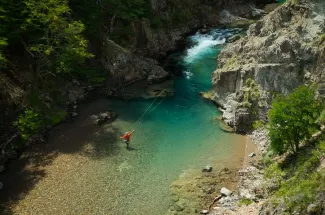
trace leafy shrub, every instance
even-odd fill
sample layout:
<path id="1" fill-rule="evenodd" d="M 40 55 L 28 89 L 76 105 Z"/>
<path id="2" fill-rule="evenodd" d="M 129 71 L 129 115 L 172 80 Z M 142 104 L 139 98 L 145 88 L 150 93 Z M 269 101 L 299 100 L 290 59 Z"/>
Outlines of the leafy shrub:
<path id="1" fill-rule="evenodd" d="M 27 139 L 38 131 L 42 124 L 42 122 L 38 114 L 31 109 L 26 109 L 23 114 L 19 116 L 18 120 L 13 124 L 18 127 L 21 137 L 25 140 L 27 140 Z"/>
<path id="2" fill-rule="evenodd" d="M 271 147 L 276 153 L 282 154 L 289 151 L 294 153 L 298 150 L 300 142 L 304 140 L 308 140 L 319 127 L 316 122 L 316 120 L 320 114 L 322 107 L 321 102 L 315 98 L 315 91 L 305 86 L 299 87 L 286 97 L 279 96 L 273 101 L 271 109 L 268 114 L 269 122 L 268 126 L 271 143 Z"/>

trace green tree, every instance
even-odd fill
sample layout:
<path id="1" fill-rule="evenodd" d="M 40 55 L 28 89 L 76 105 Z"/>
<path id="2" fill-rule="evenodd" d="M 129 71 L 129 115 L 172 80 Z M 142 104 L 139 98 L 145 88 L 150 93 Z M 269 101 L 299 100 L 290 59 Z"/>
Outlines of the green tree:
<path id="1" fill-rule="evenodd" d="M 24 2 L 26 6 L 24 12 L 27 17 L 22 26 L 23 33 L 35 36 L 27 38 L 27 42 L 22 41 L 26 49 L 30 55 L 36 62 L 34 70 L 37 74 L 44 72 L 49 73 L 53 75 L 57 72 L 69 72 L 76 67 L 75 66 L 84 62 L 88 58 L 92 56 L 91 54 L 87 52 L 87 41 L 83 38 L 82 33 L 84 29 L 84 25 L 78 21 L 72 21 L 70 17 L 70 9 L 67 0 L 46 0 L 42 1 L 34 0 L 25 0 Z M 47 66 L 53 64 L 51 71 Z"/>
<path id="2" fill-rule="evenodd" d="M 288 151 L 295 152 L 298 150 L 300 141 L 308 140 L 319 126 L 316 121 L 322 109 L 321 101 L 315 98 L 315 91 L 305 86 L 301 86 L 296 89 L 286 97 L 279 96 L 273 101 L 271 109 L 268 114 L 269 120 L 268 129 L 269 127 L 269 134 L 271 142 L 271 148 L 276 152 L 280 154 Z"/>

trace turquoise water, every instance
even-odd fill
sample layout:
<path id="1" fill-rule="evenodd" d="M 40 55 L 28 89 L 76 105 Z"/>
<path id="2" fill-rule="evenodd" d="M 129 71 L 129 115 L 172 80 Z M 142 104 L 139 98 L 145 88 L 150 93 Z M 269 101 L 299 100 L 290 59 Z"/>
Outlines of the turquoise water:
<path id="1" fill-rule="evenodd" d="M 183 52 L 171 55 L 166 64 L 176 64 L 183 74 L 174 81 L 175 93 L 173 97 L 165 98 L 162 102 L 159 98 L 155 103 L 162 103 L 149 113 L 135 127 L 135 132 L 131 139 L 131 146 L 136 149 L 132 151 L 125 150 L 123 143 L 120 143 L 119 153 L 116 165 L 121 165 L 126 168 L 121 171 L 121 175 L 115 179 L 121 185 L 119 189 L 124 194 L 114 199 L 115 205 L 112 209 L 117 214 L 161 214 L 168 209 L 171 203 L 168 193 L 168 187 L 171 182 L 176 179 L 186 170 L 192 168 L 202 168 L 217 158 L 221 161 L 230 157 L 236 147 L 236 143 L 226 134 L 221 131 L 215 118 L 220 114 L 214 104 L 200 98 L 199 92 L 209 90 L 211 86 L 211 74 L 217 67 L 217 57 L 227 36 L 231 36 L 237 30 L 214 30 L 206 35 L 196 34 L 188 38 L 190 46 Z M 154 100 L 126 102 L 118 101 L 110 102 L 110 109 L 119 112 L 119 119 L 112 125 L 117 127 L 120 133 L 127 132 Z M 121 207 L 123 201 L 129 204 Z"/>
<path id="2" fill-rule="evenodd" d="M 179 72 L 174 81 L 175 95 L 164 99 L 157 99 L 155 104 L 156 108 L 146 114 L 140 122 L 134 126 L 135 132 L 131 138 L 131 146 L 134 150 L 127 150 L 125 144 L 118 137 L 130 129 L 152 103 L 154 99 L 126 101 L 105 99 L 92 103 L 81 109 L 80 115 L 72 122 L 57 127 L 51 134 L 49 147 L 53 147 L 59 156 L 46 166 L 44 176 L 28 194 L 18 206 L 17 211 L 22 211 L 26 214 L 90 214 L 135 215 L 152 214 L 156 215 L 165 214 L 173 203 L 169 191 L 169 185 L 180 177 L 186 176 L 190 170 L 197 170 L 200 175 L 200 170 L 207 165 L 225 165 L 234 163 L 237 151 L 242 151 L 243 143 L 238 141 L 238 137 L 221 131 L 215 118 L 220 114 L 214 104 L 200 98 L 199 92 L 209 90 L 211 86 L 211 73 L 217 68 L 217 56 L 225 42 L 225 38 L 232 35 L 237 30 L 226 30 L 216 29 L 205 35 L 196 34 L 188 38 L 188 48 L 182 52 L 173 54 L 165 61 L 167 71 L 175 67 Z M 119 116 L 116 121 L 98 128 L 89 123 L 89 115 L 110 109 L 117 112 Z"/>

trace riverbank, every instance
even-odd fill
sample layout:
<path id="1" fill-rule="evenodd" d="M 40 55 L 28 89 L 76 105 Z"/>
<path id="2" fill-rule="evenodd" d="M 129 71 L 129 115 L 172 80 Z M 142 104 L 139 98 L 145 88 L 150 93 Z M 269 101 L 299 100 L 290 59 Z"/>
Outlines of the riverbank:
<path id="1" fill-rule="evenodd" d="M 200 169 L 190 169 L 185 172 L 175 181 L 170 185 L 170 190 L 174 204 L 165 215 L 174 214 L 174 215 L 191 214 L 197 214 L 208 209 L 212 213 L 213 209 L 222 206 L 227 207 L 232 210 L 235 210 L 236 204 L 229 205 L 224 203 L 230 203 L 221 200 L 220 202 L 214 202 L 214 199 L 221 195 L 220 192 L 221 188 L 225 187 L 233 192 L 233 196 L 238 196 L 239 194 L 238 184 L 241 178 L 240 177 L 239 171 L 249 166 L 250 164 L 255 162 L 259 157 L 257 145 L 253 143 L 250 137 L 236 134 L 228 134 L 233 136 L 233 141 L 237 141 L 237 146 L 231 159 L 221 160 L 216 157 L 209 159 L 209 167 L 211 167 L 211 172 Z M 248 155 L 255 152 L 257 156 L 251 156 Z"/>
<path id="2" fill-rule="evenodd" d="M 56 127 L 51 133 L 49 142 L 23 155 L 20 161 L 12 165 L 13 174 L 9 172 L 4 181 L 4 188 L 8 195 L 2 197 L 11 205 L 11 210 L 17 213 L 61 214 L 66 213 L 79 213 L 86 212 L 92 214 L 164 214 L 174 203 L 173 199 L 170 194 L 169 185 L 179 178 L 180 174 L 189 170 L 198 170 L 199 174 L 203 168 L 208 165 L 214 166 L 213 177 L 219 178 L 218 167 L 223 168 L 231 164 L 241 165 L 240 157 L 244 156 L 244 141 L 238 140 L 238 136 L 222 132 L 219 128 L 219 123 L 216 119 L 220 114 L 213 104 L 200 98 L 199 92 L 208 90 L 211 86 L 211 73 L 216 66 L 215 58 L 219 53 L 226 38 L 236 33 L 238 29 L 216 29 L 204 35 L 198 33 L 189 38 L 191 47 L 179 54 L 174 58 L 182 69 L 180 77 L 175 77 L 173 84 L 174 96 L 158 98 L 152 106 L 153 99 L 122 100 L 112 99 L 104 99 L 77 107 L 81 111 L 74 121 Z M 90 115 L 109 110 L 119 113 L 119 118 L 112 123 L 98 127 L 88 122 Z M 118 139 L 121 134 L 132 129 L 136 129 L 130 145 L 135 149 L 130 151 L 125 149 L 125 144 Z M 8 190 L 16 184 L 21 184 L 14 190 Z M 201 180 L 209 179 L 209 174 Z M 15 176 L 17 180 L 9 180 Z"/>
<path id="3" fill-rule="evenodd" d="M 7 195 L 12 197 L 8 203 L 9 209 L 16 214 L 63 214 L 68 212 L 75 213 L 83 212 L 93 214 L 104 214 L 113 209 L 119 211 L 118 207 L 129 202 L 120 203 L 125 194 L 121 188 L 111 186 L 118 186 L 116 172 L 128 178 L 128 172 L 133 170 L 138 157 L 142 154 L 135 152 L 142 149 L 135 145 L 135 151 L 126 151 L 123 143 L 117 141 L 119 132 L 116 122 L 99 127 L 92 124 L 89 118 L 92 114 L 107 110 L 107 106 L 100 102 L 91 107 L 82 108 L 80 114 L 74 122 L 60 125 L 51 132 L 49 142 L 44 145 L 36 145 L 24 153 L 18 161 L 12 163 L 7 173 L 1 176 L 5 186 L 1 200 Z M 213 166 L 213 171 L 202 176 L 201 169 L 184 170 L 181 179 L 184 183 L 191 184 L 194 175 L 201 174 L 200 183 L 207 184 L 202 187 L 206 192 L 201 192 L 202 201 L 200 206 L 211 201 L 214 191 L 208 196 L 204 195 L 209 192 L 209 187 L 216 183 L 208 184 L 211 179 L 220 181 L 220 186 L 227 186 L 231 189 L 235 188 L 235 177 L 231 186 L 227 180 L 219 175 L 219 170 L 228 167 L 232 173 L 226 174 L 232 177 L 237 173 L 231 169 L 240 169 L 245 155 L 245 148 L 246 137 L 228 133 L 223 139 L 219 141 L 218 146 L 223 141 L 227 144 L 231 141 L 235 142 L 230 150 L 234 152 L 230 161 L 223 157 L 213 156 L 221 149 L 216 145 L 211 153 L 202 155 L 205 159 L 204 163 Z M 141 201 L 142 206 L 152 210 L 152 205 L 148 205 L 146 201 Z M 123 162 L 118 162 L 122 152 Z M 138 179 L 129 178 L 131 183 Z M 110 193 L 113 188 L 118 193 Z M 196 186 L 192 189 L 202 189 Z M 105 142 L 99 141 L 105 138 Z M 196 196 L 200 194 L 194 192 Z"/>

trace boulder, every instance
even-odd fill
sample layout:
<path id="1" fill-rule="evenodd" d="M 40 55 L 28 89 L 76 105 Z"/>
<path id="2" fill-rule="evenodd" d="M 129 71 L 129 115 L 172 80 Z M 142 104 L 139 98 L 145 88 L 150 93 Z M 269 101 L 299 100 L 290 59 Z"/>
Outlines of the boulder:
<path id="1" fill-rule="evenodd" d="M 212 168 L 213 169 L 211 166 L 207 166 L 201 170 L 203 171 L 201 172 L 212 172 Z"/>
<path id="2" fill-rule="evenodd" d="M 222 189 L 221 187 L 220 193 L 224 196 L 230 196 L 232 193 L 233 192 L 228 189 L 224 187 Z"/>
<path id="3" fill-rule="evenodd" d="M 103 112 L 96 115 L 89 116 L 92 121 L 94 125 L 103 125 L 104 123 L 111 122 L 117 118 L 117 114 L 113 112 L 107 111 L 108 112 Z"/>
<path id="4" fill-rule="evenodd" d="M 253 152 L 248 155 L 248 156 L 252 158 L 252 156 L 253 158 L 256 154 Z"/>
<path id="5" fill-rule="evenodd" d="M 93 120 L 97 120 L 98 118 L 98 116 L 97 115 L 94 115 L 90 116 L 90 119 Z"/>
<path id="6" fill-rule="evenodd" d="M 4 183 L 0 182 L 0 190 L 4 189 L 3 188 L 3 184 Z"/>
<path id="7" fill-rule="evenodd" d="M 202 28 L 201 30 L 200 28 L 200 33 L 203 34 L 207 34 L 208 33 L 208 29 L 206 28 Z"/>
<path id="8" fill-rule="evenodd" d="M 209 212 L 209 210 L 203 210 L 202 209 L 201 214 L 208 214 Z"/>
<path id="9" fill-rule="evenodd" d="M 74 117 L 78 116 L 78 113 L 77 112 L 73 112 L 72 111 L 71 116 Z"/>
<path id="10" fill-rule="evenodd" d="M 102 120 L 107 120 L 109 117 L 109 112 L 103 112 L 105 113 L 100 113 L 99 115 L 99 119 Z"/>

